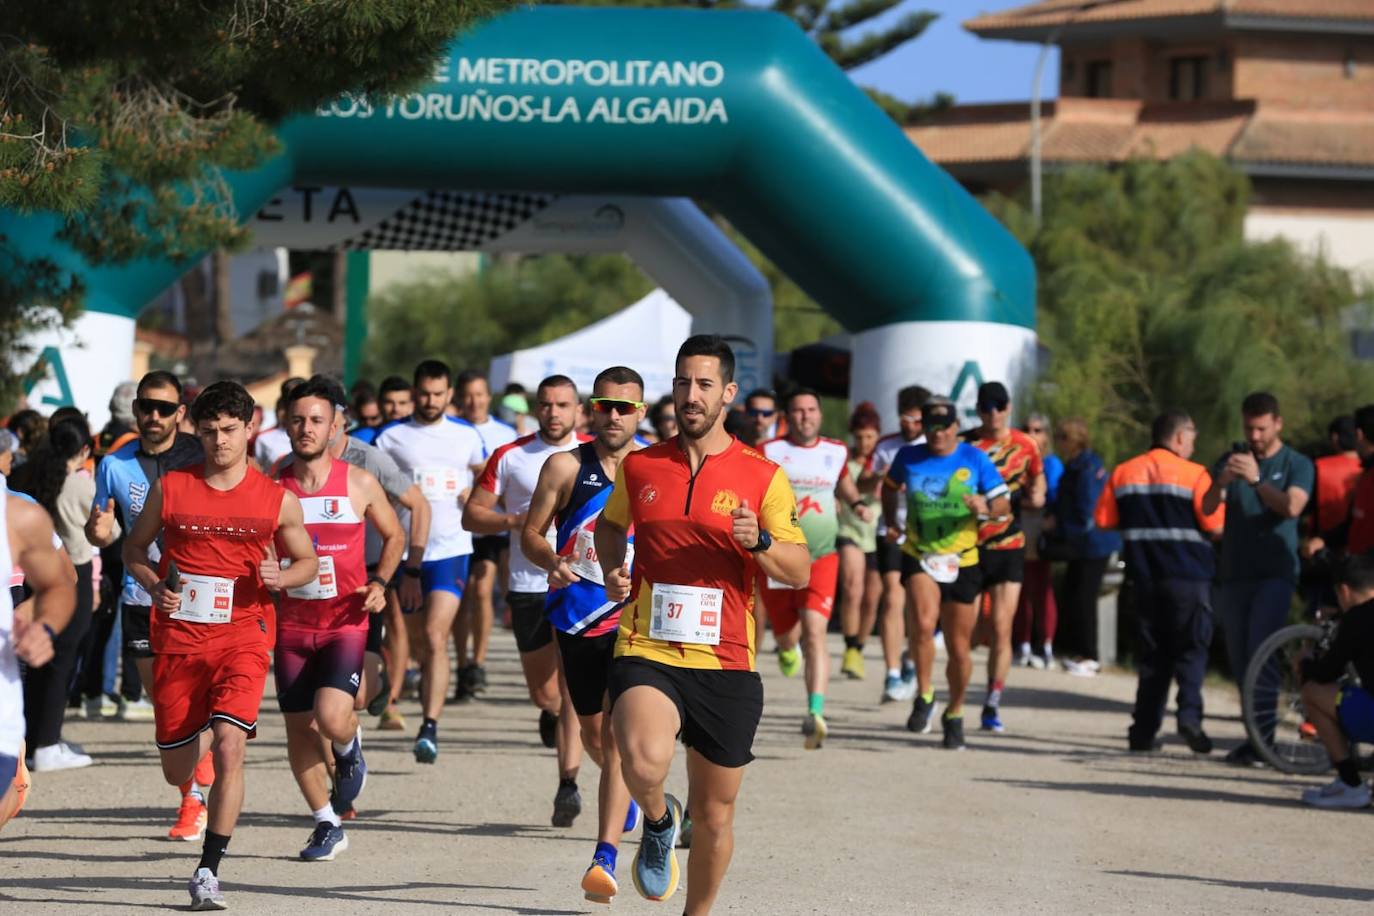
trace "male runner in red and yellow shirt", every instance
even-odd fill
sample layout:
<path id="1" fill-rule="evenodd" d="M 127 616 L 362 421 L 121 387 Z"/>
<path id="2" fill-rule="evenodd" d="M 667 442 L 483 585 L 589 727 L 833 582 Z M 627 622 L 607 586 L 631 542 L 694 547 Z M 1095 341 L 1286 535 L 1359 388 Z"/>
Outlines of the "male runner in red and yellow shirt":
<path id="1" fill-rule="evenodd" d="M 628 788 L 645 815 L 644 833 L 634 865 L 635 887 L 648 899 L 665 900 L 675 892 L 680 877 L 673 849 L 682 816 L 681 806 L 664 788 L 679 732 L 688 748 L 689 791 L 696 822 L 687 904 L 689 914 L 708 911 L 731 859 L 734 806 L 762 710 L 762 684 L 755 670 L 754 583 L 758 572 L 795 588 L 808 582 L 810 559 L 790 484 L 780 467 L 724 431 L 725 408 L 736 396 L 733 352 L 719 335 L 697 335 L 684 342 L 677 356 L 673 396 L 681 433 L 674 438 L 625 457 L 595 531 L 595 548 L 605 575 L 607 599 L 627 602 L 623 609 L 609 685 L 615 735 Z M 636 533 L 633 577 L 625 566 L 626 534 L 632 524 Z"/>
<path id="2" fill-rule="evenodd" d="M 193 909 L 224 909 L 216 873 L 243 803 L 246 740 L 254 735 L 275 635 L 275 613 L 270 592 L 303 586 L 315 578 L 319 564 L 306 531 L 300 501 L 246 462 L 255 402 L 241 385 L 225 381 L 207 387 L 190 407 L 205 454 L 205 464 L 171 471 L 155 482 L 123 549 L 126 570 L 149 594 L 153 603 L 150 639 L 154 657 L 154 699 L 157 739 L 165 778 L 174 786 L 187 782 L 207 749 L 213 752 L 217 778 L 211 795 L 202 858 L 189 884 Z M 154 568 L 147 551 L 161 533 L 163 540 L 161 569 Z M 293 561 L 287 570 L 279 566 L 273 542 Z"/>

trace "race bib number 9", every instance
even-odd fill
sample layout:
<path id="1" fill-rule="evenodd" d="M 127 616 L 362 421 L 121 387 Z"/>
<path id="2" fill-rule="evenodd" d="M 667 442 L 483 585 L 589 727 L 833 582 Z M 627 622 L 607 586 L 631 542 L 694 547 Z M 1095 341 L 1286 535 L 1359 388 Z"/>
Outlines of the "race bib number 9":
<path id="1" fill-rule="evenodd" d="M 417 468 L 414 473 L 414 481 L 427 501 L 436 502 L 447 500 L 455 500 L 461 492 L 461 478 L 459 469 L 448 467 Z"/>
<path id="2" fill-rule="evenodd" d="M 721 616 L 723 612 L 723 589 L 660 584 L 653 585 L 650 637 L 665 641 L 692 644 L 719 645 L 721 633 Z"/>
<path id="3" fill-rule="evenodd" d="M 328 600 L 338 596 L 338 592 L 333 555 L 320 555 L 318 573 L 314 580 L 302 586 L 285 590 L 287 595 L 293 598 L 303 600 Z M 282 569 L 290 566 L 290 559 L 281 560 Z"/>
<path id="4" fill-rule="evenodd" d="M 205 576 L 182 573 L 181 605 L 178 610 L 169 615 L 173 619 L 206 624 L 221 624 L 230 622 L 232 615 L 234 580 L 225 578 Z"/>

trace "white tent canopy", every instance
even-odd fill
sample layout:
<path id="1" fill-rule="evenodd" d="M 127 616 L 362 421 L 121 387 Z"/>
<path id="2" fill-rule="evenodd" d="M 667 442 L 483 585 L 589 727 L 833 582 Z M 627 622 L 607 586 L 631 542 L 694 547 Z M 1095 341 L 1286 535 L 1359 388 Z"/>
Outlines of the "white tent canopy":
<path id="1" fill-rule="evenodd" d="M 596 375 L 612 365 L 626 365 L 641 373 L 645 383 L 645 400 L 652 401 L 671 392 L 675 356 L 680 344 L 691 334 L 692 316 L 662 289 L 655 289 L 643 298 L 618 312 L 562 338 L 544 344 L 493 358 L 489 372 L 492 391 L 498 393 L 510 382 L 518 382 L 532 393 L 540 380 L 555 373 L 572 377 L 583 397 L 589 395 Z"/>

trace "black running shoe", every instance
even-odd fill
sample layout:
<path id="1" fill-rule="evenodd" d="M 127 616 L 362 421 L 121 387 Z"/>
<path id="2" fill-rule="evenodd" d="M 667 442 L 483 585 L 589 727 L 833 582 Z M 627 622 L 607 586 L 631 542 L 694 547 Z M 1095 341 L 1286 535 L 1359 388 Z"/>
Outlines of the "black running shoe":
<path id="1" fill-rule="evenodd" d="M 380 671 L 378 693 L 368 702 L 367 711 L 371 716 L 380 716 L 387 706 L 389 698 L 390 688 L 389 678 L 384 667 Z"/>
<path id="2" fill-rule="evenodd" d="M 927 701 L 918 694 L 913 701 L 913 710 L 908 719 L 906 726 L 908 730 L 918 734 L 928 734 L 931 730 L 931 722 L 937 705 L 933 699 Z"/>
<path id="3" fill-rule="evenodd" d="M 541 741 L 546 748 L 555 748 L 557 744 L 557 734 L 558 716 L 545 710 L 541 710 L 538 726 L 539 733 Z"/>
<path id="4" fill-rule="evenodd" d="M 1203 755 L 1210 754 L 1213 749 L 1213 742 L 1199 725 L 1180 723 L 1178 727 L 1178 732 L 1184 739 L 1190 750 L 1197 754 Z"/>
<path id="5" fill-rule="evenodd" d="M 952 718 L 947 715 L 941 717 L 943 733 L 942 745 L 945 749 L 962 750 L 966 748 L 962 716 Z"/>
<path id="6" fill-rule="evenodd" d="M 575 783 L 560 783 L 554 801 L 554 807 L 551 821 L 553 826 L 562 828 L 571 827 L 581 811 L 582 804 L 579 790 Z"/>
<path id="7" fill-rule="evenodd" d="M 456 672 L 453 702 L 460 703 L 467 702 L 472 699 L 471 680 L 471 666 L 463 665 Z"/>
<path id="8" fill-rule="evenodd" d="M 484 666 L 474 664 L 470 667 L 471 677 L 470 689 L 474 696 L 485 693 L 488 687 L 487 674 Z"/>

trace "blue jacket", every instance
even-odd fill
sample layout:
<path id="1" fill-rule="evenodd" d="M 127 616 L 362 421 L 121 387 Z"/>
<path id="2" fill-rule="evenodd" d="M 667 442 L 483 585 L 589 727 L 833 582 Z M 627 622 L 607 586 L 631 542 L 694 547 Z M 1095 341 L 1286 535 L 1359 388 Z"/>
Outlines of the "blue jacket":
<path id="1" fill-rule="evenodd" d="M 1103 558 L 1120 549 L 1121 543 L 1120 536 L 1114 531 L 1103 531 L 1096 526 L 1093 516 L 1100 496 L 1108 482 L 1109 476 L 1100 457 L 1090 450 L 1086 449 L 1065 465 L 1053 506 L 1057 526 L 1054 536 L 1075 556 L 1086 559 Z"/>

